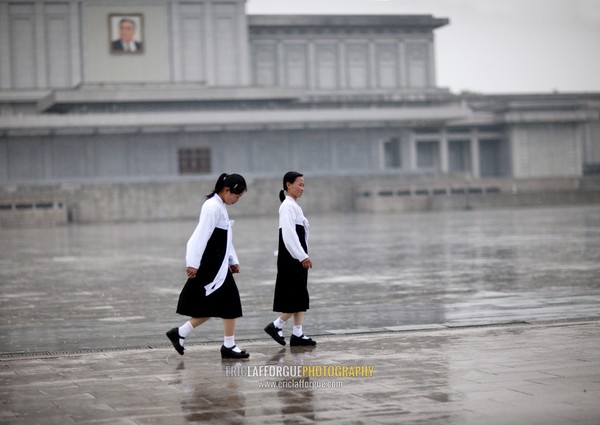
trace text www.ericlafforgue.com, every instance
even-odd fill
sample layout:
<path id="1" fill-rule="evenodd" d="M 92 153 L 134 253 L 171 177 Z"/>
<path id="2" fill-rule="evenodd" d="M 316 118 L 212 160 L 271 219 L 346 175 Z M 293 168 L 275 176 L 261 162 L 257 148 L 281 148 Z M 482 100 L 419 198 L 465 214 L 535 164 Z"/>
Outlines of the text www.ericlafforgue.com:
<path id="1" fill-rule="evenodd" d="M 265 389 L 271 388 L 272 389 L 320 389 L 343 388 L 343 381 L 338 381 L 318 380 L 314 381 L 301 379 L 299 380 L 292 380 L 270 381 L 258 381 L 258 388 Z"/>

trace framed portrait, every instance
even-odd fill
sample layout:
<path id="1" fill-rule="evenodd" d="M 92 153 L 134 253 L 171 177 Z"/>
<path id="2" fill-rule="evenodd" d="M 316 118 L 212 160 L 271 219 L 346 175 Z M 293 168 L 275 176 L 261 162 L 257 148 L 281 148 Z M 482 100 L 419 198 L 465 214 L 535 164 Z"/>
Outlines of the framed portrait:
<path id="1" fill-rule="evenodd" d="M 111 54 L 140 54 L 144 52 L 143 14 L 132 13 L 130 14 L 109 14 L 109 37 L 110 35 L 109 45 Z"/>

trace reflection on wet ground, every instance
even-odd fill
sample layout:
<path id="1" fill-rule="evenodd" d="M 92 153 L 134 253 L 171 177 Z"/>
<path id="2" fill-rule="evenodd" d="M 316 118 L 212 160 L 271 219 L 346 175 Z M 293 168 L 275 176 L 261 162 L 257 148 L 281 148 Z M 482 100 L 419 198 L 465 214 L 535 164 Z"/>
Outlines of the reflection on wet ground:
<path id="1" fill-rule="evenodd" d="M 311 308 L 305 319 L 305 331 L 311 335 L 521 321 L 541 321 L 600 316 L 600 206 L 386 215 L 363 214 L 311 216 L 310 253 L 315 265 L 309 276 Z M 184 319 L 173 312 L 184 277 L 185 244 L 195 225 L 194 221 L 79 225 L 45 229 L 1 229 L 0 234 L 0 352 L 77 351 L 87 349 L 138 347 L 165 345 L 164 332 Z M 237 340 L 264 338 L 263 326 L 275 317 L 271 309 L 274 280 L 277 217 L 237 218 L 234 206 L 229 208 L 231 218 L 235 218 L 234 239 L 242 270 L 236 278 L 242 298 L 244 317 L 238 321 Z M 189 343 L 222 340 L 221 321 L 211 320 L 193 333 Z"/>
<path id="2" fill-rule="evenodd" d="M 436 330 L 321 336 L 319 345 L 313 351 L 282 348 L 272 340 L 248 341 L 243 345 L 253 354 L 246 361 L 221 360 L 217 344 L 194 345 L 182 358 L 170 347 L 55 355 L 1 357 L 2 424 L 130 424 L 149 425 L 222 424 L 416 424 L 439 425 L 493 424 L 596 425 L 600 416 L 600 360 L 597 354 L 600 347 L 600 320 L 551 324 L 472 327 Z M 368 369 L 373 373 L 354 375 L 334 372 L 342 367 Z M 283 373 L 300 367 L 301 373 Z M 332 370 L 321 374 L 316 370 Z"/>

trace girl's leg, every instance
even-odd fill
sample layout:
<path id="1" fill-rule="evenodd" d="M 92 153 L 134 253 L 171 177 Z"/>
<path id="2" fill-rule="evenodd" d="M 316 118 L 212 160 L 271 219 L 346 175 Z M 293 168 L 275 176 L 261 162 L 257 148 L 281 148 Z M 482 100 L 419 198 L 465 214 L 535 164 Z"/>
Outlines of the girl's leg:
<path id="1" fill-rule="evenodd" d="M 195 328 L 200 325 L 206 322 L 206 321 L 210 319 L 208 317 L 205 317 L 201 318 L 190 318 L 189 322 L 190 322 L 193 328 Z"/>
<path id="2" fill-rule="evenodd" d="M 236 319 L 223 319 L 224 335 L 224 346 L 231 349 L 233 346 L 233 351 L 237 353 L 241 353 L 243 351 L 237 347 L 235 343 L 235 337 L 234 335 L 235 331 Z"/>
<path id="3" fill-rule="evenodd" d="M 207 321 L 210 318 L 205 317 L 203 318 L 191 318 L 181 326 L 173 328 L 166 333 L 167 336 L 172 343 L 174 347 L 180 355 L 184 355 L 184 345 L 185 339 L 190 332 L 196 327 Z"/>
<path id="4" fill-rule="evenodd" d="M 281 345 L 285 345 L 285 339 L 283 336 L 283 329 L 286 322 L 294 313 L 281 313 L 274 321 L 270 323 L 264 328 L 265 332 L 271 336 L 275 341 Z"/>
<path id="5" fill-rule="evenodd" d="M 304 312 L 295 312 L 294 315 L 294 324 L 291 338 L 290 343 L 293 346 L 315 346 L 317 343 L 310 338 L 304 335 L 303 330 L 302 323 Z"/>
<path id="6" fill-rule="evenodd" d="M 192 317 L 186 322 L 181 326 L 178 329 L 179 336 L 181 337 L 180 341 L 180 345 L 183 346 L 184 344 L 184 340 L 193 329 L 199 326 L 209 320 L 209 317 L 195 318 Z"/>
<path id="7" fill-rule="evenodd" d="M 192 330 L 202 324 L 209 320 L 208 316 L 201 318 L 191 318 L 181 326 L 178 329 L 179 334 L 184 340 Z M 183 342 L 180 342 L 182 346 L 183 346 Z"/>
<path id="8" fill-rule="evenodd" d="M 302 326 L 302 322 L 304 314 L 304 312 L 297 312 L 293 314 L 294 318 L 294 324 L 292 334 L 300 338 L 303 334 Z"/>
<path id="9" fill-rule="evenodd" d="M 293 314 L 294 316 L 294 325 L 297 326 L 302 326 L 302 322 L 303 318 L 305 312 L 297 312 Z"/>
<path id="10" fill-rule="evenodd" d="M 297 314 L 298 313 L 281 313 L 279 317 L 283 322 L 285 322 L 293 315 Z"/>
<path id="11" fill-rule="evenodd" d="M 277 329 L 278 332 L 281 337 L 283 337 L 283 332 L 284 326 L 287 321 L 291 317 L 297 313 L 281 313 L 278 318 L 274 320 L 273 324 Z"/>
<path id="12" fill-rule="evenodd" d="M 227 336 L 233 336 L 235 331 L 235 329 L 236 319 L 223 319 L 224 335 Z"/>

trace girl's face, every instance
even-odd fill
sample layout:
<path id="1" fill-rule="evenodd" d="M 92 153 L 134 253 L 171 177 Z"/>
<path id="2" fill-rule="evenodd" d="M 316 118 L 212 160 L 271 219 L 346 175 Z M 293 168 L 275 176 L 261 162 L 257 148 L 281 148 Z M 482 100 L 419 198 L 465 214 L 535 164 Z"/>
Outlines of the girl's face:
<path id="1" fill-rule="evenodd" d="M 232 205 L 236 203 L 242 196 L 245 192 L 243 192 L 240 194 L 236 194 L 232 192 L 231 191 L 229 187 L 225 187 L 219 194 L 223 201 L 226 205 Z"/>
<path id="2" fill-rule="evenodd" d="M 302 196 L 302 195 L 304 191 L 304 178 L 302 177 L 297 177 L 293 184 L 287 183 L 286 182 L 287 190 L 287 194 L 296 200 L 297 199 Z"/>

